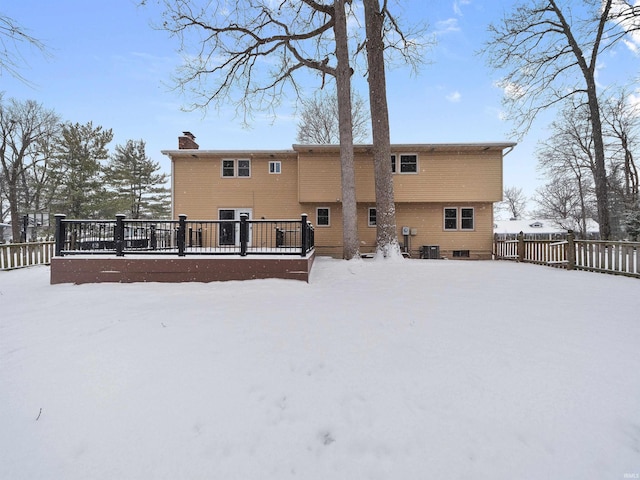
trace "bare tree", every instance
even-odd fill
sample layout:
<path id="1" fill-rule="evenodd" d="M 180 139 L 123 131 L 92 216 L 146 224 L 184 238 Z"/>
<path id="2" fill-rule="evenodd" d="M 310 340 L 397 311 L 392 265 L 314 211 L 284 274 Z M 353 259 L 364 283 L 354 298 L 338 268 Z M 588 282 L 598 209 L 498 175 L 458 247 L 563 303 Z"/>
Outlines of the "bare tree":
<path id="1" fill-rule="evenodd" d="M 309 98 L 302 98 L 301 103 L 301 109 L 296 140 L 301 143 L 316 144 L 339 144 L 339 122 L 337 94 L 322 90 Z M 353 137 L 354 143 L 365 143 L 370 139 L 369 129 L 370 117 L 367 106 L 364 100 L 357 92 L 352 92 L 352 109 Z"/>
<path id="2" fill-rule="evenodd" d="M 25 55 L 22 53 L 23 47 L 30 47 L 38 51 L 43 55 L 48 56 L 48 52 L 45 46 L 41 41 L 27 33 L 27 30 L 20 26 L 17 21 L 7 16 L 0 14 L 0 77 L 3 71 L 7 71 L 12 76 L 26 83 L 26 79 L 20 74 L 20 70 L 27 63 Z"/>
<path id="3" fill-rule="evenodd" d="M 201 6 L 197 0 L 163 0 L 165 7 L 163 28 L 181 40 L 181 50 L 188 56 L 176 80 L 180 89 L 193 95 L 192 108 L 206 108 L 210 105 L 234 104 L 246 123 L 254 110 L 274 111 L 289 91 L 299 97 L 302 90 L 296 75 L 303 69 L 310 69 L 318 73 L 324 85 L 326 75 L 335 77 L 338 97 L 341 153 L 343 229 L 343 256 L 348 259 L 358 255 L 357 212 L 355 193 L 355 175 L 351 126 L 351 96 L 350 79 L 353 71 L 350 67 L 345 4 L 351 0 L 336 0 L 328 4 L 310 0 L 274 3 L 268 0 L 243 0 L 231 3 L 223 2 L 206 2 Z M 191 40 L 195 43 L 196 55 L 191 50 Z"/>
<path id="4" fill-rule="evenodd" d="M 550 126 L 551 136 L 548 140 L 540 144 L 537 154 L 539 163 L 538 168 L 542 171 L 551 179 L 552 183 L 562 182 L 571 184 L 573 192 L 577 195 L 578 205 L 572 216 L 576 217 L 576 210 L 581 217 L 579 222 L 581 230 L 586 230 L 586 221 L 592 209 L 588 207 L 595 194 L 594 184 L 596 165 L 589 111 L 585 104 L 576 104 L 572 99 L 568 99 L 557 118 Z M 553 190 L 541 190 L 539 194 L 553 192 Z"/>
<path id="5" fill-rule="evenodd" d="M 211 105 L 234 104 L 246 122 L 254 110 L 274 111 L 286 93 L 292 92 L 299 97 L 302 90 L 296 75 L 303 68 L 318 72 L 324 86 L 326 76 L 335 76 L 338 98 L 340 142 L 342 171 L 343 251 L 345 259 L 358 255 L 358 248 L 355 187 L 350 77 L 354 73 L 349 63 L 349 37 L 347 29 L 347 5 L 351 5 L 352 0 L 334 0 L 327 3 L 311 0 L 273 2 L 269 0 L 243 0 L 236 2 L 209 2 L 200 7 L 196 0 L 161 0 L 165 6 L 163 28 L 182 41 L 181 51 L 188 55 L 177 79 L 179 89 L 194 95 L 193 108 L 206 108 Z M 380 40 L 380 61 L 368 62 L 369 73 L 384 65 L 382 53 L 385 45 L 401 51 L 406 59 L 415 60 L 420 56 L 406 53 L 419 51 L 420 42 L 403 35 L 396 20 L 388 13 L 386 0 L 382 9 L 376 8 L 381 18 L 375 31 Z M 393 199 L 391 183 L 387 181 L 386 198 L 381 200 L 386 207 L 379 214 L 390 233 L 391 223 L 385 220 L 387 216 L 395 222 L 393 201 L 389 204 L 389 190 Z M 193 39 L 197 53 L 193 55 L 189 43 Z M 389 122 L 385 120 L 372 119 L 372 123 Z M 378 235 L 384 246 L 388 242 Z"/>
<path id="6" fill-rule="evenodd" d="M 49 214 L 52 199 L 50 194 L 51 190 L 51 186 L 54 181 L 53 176 L 53 169 L 55 153 L 54 150 L 60 134 L 61 129 L 59 124 L 47 130 L 47 131 L 38 142 L 38 148 L 34 150 L 34 155 L 24 168 L 21 181 L 22 199 L 25 211 Z"/>
<path id="7" fill-rule="evenodd" d="M 617 163 L 616 167 L 622 171 L 622 186 L 620 194 L 626 207 L 631 207 L 637 205 L 639 198 L 639 182 L 638 169 L 634 159 L 634 152 L 640 144 L 640 106 L 636 105 L 630 101 L 628 92 L 624 89 L 602 102 L 605 133 L 609 138 L 610 157 Z"/>
<path id="8" fill-rule="evenodd" d="M 585 198 L 585 185 L 580 185 L 577 179 L 566 175 L 561 175 L 536 190 L 535 201 L 537 205 L 535 215 L 541 218 L 551 219 L 561 228 L 578 232 L 581 237 L 585 238 L 587 234 L 587 221 L 595 212 L 595 201 L 591 190 Z"/>
<path id="9" fill-rule="evenodd" d="M 381 10 L 378 0 L 363 0 L 365 14 L 366 44 L 368 71 L 369 95 L 372 121 L 373 155 L 375 179 L 376 213 L 376 227 L 377 231 L 376 246 L 376 254 L 385 257 L 398 257 L 400 253 L 397 235 L 392 171 L 391 164 L 390 134 L 386 88 L 386 79 L 384 57 L 385 44 L 383 39 L 386 10 Z M 386 0 L 384 5 L 386 9 Z"/>
<path id="10" fill-rule="evenodd" d="M 515 220 L 517 219 L 521 219 L 525 212 L 528 199 L 524 193 L 522 188 L 514 187 L 505 187 L 503 194 L 503 200 L 500 204 L 499 208 L 508 212 L 511 218 Z"/>
<path id="11" fill-rule="evenodd" d="M 575 6 L 577 2 L 566 0 L 536 0 L 518 3 L 507 18 L 490 26 L 492 38 L 485 48 L 489 64 L 497 69 L 508 71 L 501 83 L 506 92 L 505 101 L 511 117 L 517 121 L 517 129 L 525 133 L 539 112 L 555 105 L 567 98 L 577 94 L 582 95 L 588 108 L 593 141 L 595 190 L 598 204 L 598 215 L 601 238 L 608 239 L 611 233 L 604 142 L 596 76 L 596 67 L 601 53 L 620 41 L 630 32 L 640 30 L 640 8 L 625 0 L 582 0 L 581 5 Z"/>
<path id="12" fill-rule="evenodd" d="M 51 110 L 47 110 L 35 101 L 20 102 L 11 98 L 6 104 L 0 94 L 0 162 L 12 227 L 12 233 L 14 240 L 20 238 L 21 222 L 21 215 L 25 214 L 23 185 L 25 173 L 32 165 L 40 160 L 43 146 L 52 136 L 52 132 L 59 128 L 59 117 Z"/>
<path id="13" fill-rule="evenodd" d="M 343 258 L 348 259 L 359 257 L 359 242 L 357 230 L 357 203 L 355 185 L 355 164 L 353 143 L 351 76 L 354 70 L 350 67 L 349 56 L 347 22 L 345 3 L 352 0 L 334 0 L 334 8 L 333 12 L 334 24 L 336 67 L 334 73 L 336 80 L 338 107 L 339 130 L 341 165 L 342 192 L 343 234 Z"/>

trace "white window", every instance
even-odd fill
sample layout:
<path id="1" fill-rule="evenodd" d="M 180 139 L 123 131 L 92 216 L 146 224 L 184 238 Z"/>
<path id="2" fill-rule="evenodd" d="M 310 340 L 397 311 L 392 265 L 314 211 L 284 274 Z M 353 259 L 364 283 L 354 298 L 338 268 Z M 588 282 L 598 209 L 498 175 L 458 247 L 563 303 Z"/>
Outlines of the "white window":
<path id="1" fill-rule="evenodd" d="M 239 160 L 237 161 L 238 165 L 238 168 L 237 173 L 238 177 L 250 177 L 251 175 L 250 164 L 250 160 Z"/>
<path id="2" fill-rule="evenodd" d="M 457 208 L 444 208 L 444 230 L 457 230 Z"/>
<path id="3" fill-rule="evenodd" d="M 474 208 L 470 207 L 448 207 L 444 209 L 444 230 L 474 230 L 475 226 L 474 216 Z"/>
<path id="4" fill-rule="evenodd" d="M 417 155 L 413 154 L 407 155 L 409 154 L 401 154 L 400 157 L 400 173 L 418 173 L 417 162 Z"/>
<path id="5" fill-rule="evenodd" d="M 376 208 L 369 208 L 368 211 L 368 226 L 371 227 L 375 227 L 376 225 Z"/>
<path id="6" fill-rule="evenodd" d="M 223 160 L 222 163 L 222 176 L 225 177 L 234 177 L 235 175 L 235 160 Z"/>
<path id="7" fill-rule="evenodd" d="M 394 154 L 391 157 L 391 163 L 392 173 L 398 173 L 405 174 L 418 173 L 418 160 L 416 154 L 402 154 L 398 155 Z"/>
<path id="8" fill-rule="evenodd" d="M 222 177 L 251 177 L 251 161 L 248 159 L 222 159 Z"/>
<path id="9" fill-rule="evenodd" d="M 330 209 L 327 207 L 318 207 L 316 210 L 316 226 L 330 226 Z"/>
<path id="10" fill-rule="evenodd" d="M 460 217 L 461 221 L 460 230 L 474 230 L 474 208 L 460 208 Z"/>
<path id="11" fill-rule="evenodd" d="M 269 164 L 269 173 L 272 174 L 280 174 L 281 172 L 281 162 L 279 161 L 270 161 Z"/>

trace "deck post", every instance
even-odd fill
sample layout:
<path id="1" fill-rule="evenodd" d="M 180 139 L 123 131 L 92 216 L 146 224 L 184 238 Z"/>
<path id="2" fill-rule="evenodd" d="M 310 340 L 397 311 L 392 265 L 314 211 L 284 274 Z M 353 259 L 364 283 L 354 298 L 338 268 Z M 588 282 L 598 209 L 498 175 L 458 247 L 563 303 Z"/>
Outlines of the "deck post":
<path id="1" fill-rule="evenodd" d="M 116 254 L 119 257 L 124 256 L 124 220 L 126 216 L 123 214 L 116 214 L 116 225 L 114 235 Z"/>
<path id="2" fill-rule="evenodd" d="M 62 221 L 66 218 L 66 214 L 55 214 L 55 247 L 54 256 L 63 256 L 62 250 L 63 250 L 64 241 L 66 236 L 65 225 Z"/>
<path id="3" fill-rule="evenodd" d="M 573 230 L 568 230 L 567 235 L 566 253 L 567 267 L 568 270 L 574 270 L 576 261 L 575 248 L 575 235 Z"/>
<path id="4" fill-rule="evenodd" d="M 307 218 L 307 214 L 303 213 L 301 216 L 301 255 L 302 257 L 306 256 L 307 249 L 307 245 L 309 240 L 308 238 L 309 230 Z"/>
<path id="5" fill-rule="evenodd" d="M 240 256 L 247 256 L 248 231 L 248 226 L 247 221 L 249 217 L 246 213 L 242 213 L 240 216 Z"/>
<path id="6" fill-rule="evenodd" d="M 523 261 L 525 257 L 525 249 L 524 234 L 522 231 L 517 235 L 518 246 L 517 248 L 518 262 L 523 262 Z"/>
<path id="7" fill-rule="evenodd" d="M 186 224 L 187 214 L 179 214 L 179 223 L 178 227 L 177 236 L 178 256 L 182 257 L 185 256 L 186 232 Z"/>

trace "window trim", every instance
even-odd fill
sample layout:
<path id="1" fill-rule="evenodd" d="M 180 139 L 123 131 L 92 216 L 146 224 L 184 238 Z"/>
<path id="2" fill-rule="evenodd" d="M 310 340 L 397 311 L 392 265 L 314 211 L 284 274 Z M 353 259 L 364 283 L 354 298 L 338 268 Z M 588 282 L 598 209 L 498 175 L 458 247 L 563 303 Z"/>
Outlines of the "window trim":
<path id="1" fill-rule="evenodd" d="M 235 176 L 236 168 L 236 164 L 235 159 L 222 159 L 221 162 L 221 177 L 224 178 L 234 178 Z M 231 175 L 225 175 L 225 170 L 231 169 Z M 226 162 L 232 162 L 232 166 L 230 167 L 225 165 Z"/>
<path id="2" fill-rule="evenodd" d="M 236 174 L 238 178 L 250 178 L 251 176 L 251 160 L 249 159 L 237 159 L 236 163 L 237 167 L 236 170 Z M 247 167 L 242 167 L 243 171 L 246 168 L 248 171 L 248 175 L 240 175 L 241 168 L 240 165 L 241 162 L 247 162 Z"/>
<path id="3" fill-rule="evenodd" d="M 460 230 L 463 231 L 474 231 L 475 229 L 475 211 L 474 207 L 460 207 L 460 217 L 459 215 L 460 223 Z M 463 213 L 464 210 L 468 210 L 471 211 L 471 215 L 470 219 L 472 224 L 471 228 L 465 227 L 464 226 L 464 222 L 465 220 L 469 220 L 469 217 L 464 218 Z"/>
<path id="4" fill-rule="evenodd" d="M 446 231 L 457 231 L 458 229 L 458 208 L 456 207 L 444 207 L 443 210 L 443 230 Z M 447 217 L 447 211 L 451 211 L 455 212 L 455 217 L 452 219 L 454 219 L 455 223 L 455 227 L 447 227 L 447 219 L 451 220 L 452 218 L 453 217 Z"/>
<path id="5" fill-rule="evenodd" d="M 391 168 L 392 174 L 415 175 L 419 173 L 419 155 L 416 153 L 404 152 L 399 153 L 392 153 L 390 158 L 391 164 Z M 415 171 L 402 171 L 402 157 L 415 157 Z"/>
<path id="6" fill-rule="evenodd" d="M 316 227 L 330 227 L 331 225 L 331 216 L 330 207 L 316 207 Z M 319 218 L 320 218 L 319 213 L 320 210 L 326 210 L 327 212 L 326 219 L 327 217 L 327 223 L 320 223 Z"/>
<path id="7" fill-rule="evenodd" d="M 281 174 L 282 167 L 281 165 L 282 161 L 269 161 L 269 163 L 268 170 L 269 174 Z"/>
<path id="8" fill-rule="evenodd" d="M 443 231 L 451 232 L 455 231 L 459 231 L 470 232 L 475 231 L 475 207 L 467 207 L 456 206 L 454 207 L 443 207 Z M 456 216 L 455 217 L 455 228 L 447 228 L 447 219 L 452 220 L 452 217 L 447 217 L 447 211 L 454 211 Z M 472 224 L 472 228 L 464 227 L 464 220 L 470 220 Z M 463 217 L 463 211 L 471 211 L 471 217 Z"/>
<path id="9" fill-rule="evenodd" d="M 377 212 L 375 207 L 369 207 L 368 209 L 367 222 L 367 226 L 370 227 L 376 227 L 377 225 Z M 373 222 L 371 221 L 372 217 L 372 211 L 374 220 Z"/>
<path id="10" fill-rule="evenodd" d="M 418 155 L 415 153 L 402 153 L 399 155 L 400 159 L 399 164 L 400 170 L 399 174 L 418 174 L 419 170 L 419 166 Z M 415 157 L 415 171 L 402 171 L 403 163 L 402 161 L 402 157 Z"/>
<path id="11" fill-rule="evenodd" d="M 221 178 L 251 178 L 252 174 L 251 158 L 222 158 L 221 161 L 221 170 L 220 172 Z M 248 165 L 246 168 L 248 169 L 248 175 L 240 175 L 240 161 L 246 161 Z M 225 162 L 233 162 L 233 175 L 225 175 L 225 169 L 229 169 L 231 167 L 225 167 Z"/>

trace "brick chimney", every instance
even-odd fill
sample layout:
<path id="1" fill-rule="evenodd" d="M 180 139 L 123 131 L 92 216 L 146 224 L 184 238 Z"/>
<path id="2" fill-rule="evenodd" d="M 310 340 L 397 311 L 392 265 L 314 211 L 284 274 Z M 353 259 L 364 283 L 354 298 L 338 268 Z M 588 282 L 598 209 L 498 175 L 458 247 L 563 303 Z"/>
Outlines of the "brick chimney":
<path id="1" fill-rule="evenodd" d="M 185 131 L 182 136 L 178 136 L 178 149 L 198 149 L 199 145 L 195 141 L 195 137 L 190 131 Z"/>

